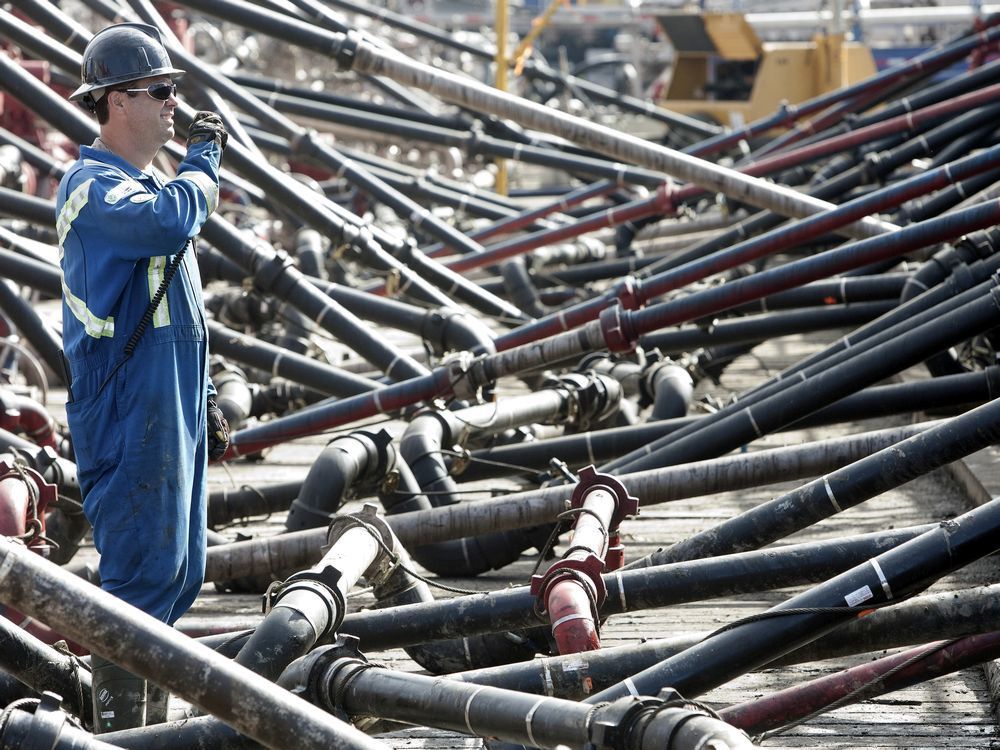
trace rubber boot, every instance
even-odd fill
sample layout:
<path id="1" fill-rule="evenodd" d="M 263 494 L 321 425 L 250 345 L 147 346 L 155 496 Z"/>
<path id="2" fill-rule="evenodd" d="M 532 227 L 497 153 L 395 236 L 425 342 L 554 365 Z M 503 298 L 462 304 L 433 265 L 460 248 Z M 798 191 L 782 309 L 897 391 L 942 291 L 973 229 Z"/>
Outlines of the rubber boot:
<path id="1" fill-rule="evenodd" d="M 92 654 L 91 659 L 93 709 L 94 713 L 94 733 L 98 734 L 126 729 L 144 727 L 146 717 L 146 681 L 102 657 Z"/>
<path id="2" fill-rule="evenodd" d="M 146 726 L 150 726 L 155 724 L 164 723 L 168 720 L 169 712 L 169 693 L 154 683 L 149 682 L 147 686 L 146 721 Z"/>

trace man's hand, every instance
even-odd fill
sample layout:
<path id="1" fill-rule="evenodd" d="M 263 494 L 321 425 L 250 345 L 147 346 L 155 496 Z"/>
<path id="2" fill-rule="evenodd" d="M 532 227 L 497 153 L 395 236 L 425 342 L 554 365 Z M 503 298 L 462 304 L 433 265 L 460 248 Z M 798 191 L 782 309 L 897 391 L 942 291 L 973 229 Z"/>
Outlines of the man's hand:
<path id="1" fill-rule="evenodd" d="M 223 413 L 213 398 L 209 398 L 207 402 L 207 428 L 208 458 L 213 461 L 219 461 L 225 454 L 230 444 L 230 429 L 227 421 Z"/>
<path id="2" fill-rule="evenodd" d="M 188 131 L 187 146 L 212 140 L 216 141 L 224 151 L 228 141 L 228 133 L 220 117 L 216 113 L 208 111 L 200 111 L 195 113 L 190 127 Z"/>

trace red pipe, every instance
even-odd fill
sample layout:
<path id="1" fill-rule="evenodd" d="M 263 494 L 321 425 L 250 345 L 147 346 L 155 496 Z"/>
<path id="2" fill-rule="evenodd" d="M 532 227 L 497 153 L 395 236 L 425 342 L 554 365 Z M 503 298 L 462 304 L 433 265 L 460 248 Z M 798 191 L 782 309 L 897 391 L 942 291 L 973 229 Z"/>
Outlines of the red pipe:
<path id="1" fill-rule="evenodd" d="M 784 153 L 762 158 L 738 170 L 754 176 L 773 173 L 855 147 L 860 144 L 872 142 L 893 134 L 915 129 L 920 126 L 987 104 L 995 103 L 1000 92 L 1000 84 L 994 84 L 945 101 L 941 102 L 852 131 L 845 133 Z M 803 130 L 803 135 L 810 134 Z"/>
<path id="2" fill-rule="evenodd" d="M 597 593 L 589 590 L 584 581 L 578 578 L 566 578 L 555 582 L 549 588 L 546 599 L 546 607 L 552 626 L 552 632 L 560 654 L 568 654 L 597 650 L 601 647 L 597 621 L 595 618 L 592 595 Z"/>
<path id="3" fill-rule="evenodd" d="M 25 538 L 28 547 L 44 557 L 48 556 L 49 547 L 44 538 L 44 513 L 47 505 L 56 498 L 56 485 L 47 483 L 37 472 L 28 468 L 16 468 L 5 462 L 0 462 L 0 536 Z M 64 636 L 19 611 L 4 605 L 0 605 L 0 614 L 28 633 L 49 645 L 61 640 L 66 640 Z M 87 653 L 86 649 L 77 644 L 68 642 L 72 652 L 82 655 Z M 32 504 L 32 492 L 29 482 L 34 484 L 37 492 L 37 501 Z M 35 527 L 37 534 L 28 537 L 29 527 Z"/>
<path id="4" fill-rule="evenodd" d="M 721 710 L 720 715 L 728 723 L 753 735 L 785 725 L 828 707 L 836 701 L 844 701 L 838 705 L 845 705 L 903 688 L 1000 657 L 1000 631 L 958 639 L 951 642 L 943 641 L 921 646 L 776 692 L 758 699 L 733 705 Z M 867 685 L 863 692 L 858 690 Z"/>
<path id="5" fill-rule="evenodd" d="M 468 233 L 469 238 L 478 241 L 504 233 L 508 233 L 521 230 L 526 226 L 555 212 L 565 210 L 575 205 L 581 204 L 588 199 L 605 195 L 619 187 L 611 181 L 603 181 L 571 192 L 564 196 L 559 200 L 506 219 L 498 221 L 480 230 Z M 431 258 L 436 258 L 448 254 L 454 249 L 446 245 L 441 245 L 427 251 L 426 255 Z"/>
<path id="6" fill-rule="evenodd" d="M 30 504 L 29 490 L 26 484 L 17 473 L 8 471 L 0 479 L 0 535 L 22 537 L 26 534 Z"/>
<path id="7" fill-rule="evenodd" d="M 22 432 L 35 443 L 44 447 L 58 448 L 59 438 L 54 420 L 43 406 L 34 400 L 4 389 L 0 394 L 0 428 L 13 432 Z"/>
<path id="8" fill-rule="evenodd" d="M 443 264 L 451 270 L 461 272 L 494 264 L 501 261 L 559 241 L 580 236 L 598 230 L 653 215 L 665 215 L 672 211 L 674 204 L 672 182 L 663 182 L 652 196 L 609 209 L 602 210 L 566 225 L 533 233 L 523 237 L 513 238 L 489 247 L 484 252 L 473 255 L 464 255 Z"/>

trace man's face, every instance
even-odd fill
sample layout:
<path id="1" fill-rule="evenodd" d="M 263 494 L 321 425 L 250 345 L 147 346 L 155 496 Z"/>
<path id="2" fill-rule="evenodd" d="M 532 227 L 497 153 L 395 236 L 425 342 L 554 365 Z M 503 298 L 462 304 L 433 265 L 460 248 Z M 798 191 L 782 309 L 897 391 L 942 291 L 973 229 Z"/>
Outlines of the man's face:
<path id="1" fill-rule="evenodd" d="M 146 92 L 147 87 L 156 83 L 172 83 L 169 76 L 161 75 L 130 82 L 121 87 L 129 89 L 131 93 L 120 93 L 123 97 L 125 121 L 136 142 L 159 148 L 174 137 L 174 111 L 177 105 L 177 99 L 172 95 L 165 101 L 156 100 Z"/>

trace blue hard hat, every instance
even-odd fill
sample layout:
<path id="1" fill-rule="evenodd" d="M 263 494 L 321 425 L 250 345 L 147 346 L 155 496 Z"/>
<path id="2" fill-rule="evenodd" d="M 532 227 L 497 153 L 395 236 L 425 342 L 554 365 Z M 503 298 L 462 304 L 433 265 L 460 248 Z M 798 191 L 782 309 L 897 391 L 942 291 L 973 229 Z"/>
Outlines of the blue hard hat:
<path id="1" fill-rule="evenodd" d="M 147 77 L 159 75 L 182 75 L 184 71 L 173 67 L 165 48 L 161 42 L 159 32 L 154 26 L 137 23 L 121 23 L 104 28 L 94 35 L 84 50 L 81 68 L 81 78 L 83 82 L 69 97 L 69 101 L 81 101 L 91 108 L 108 87 Z"/>

